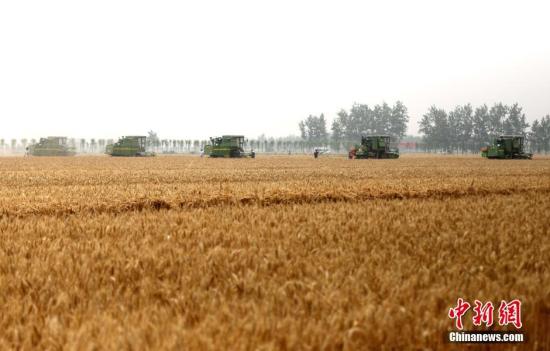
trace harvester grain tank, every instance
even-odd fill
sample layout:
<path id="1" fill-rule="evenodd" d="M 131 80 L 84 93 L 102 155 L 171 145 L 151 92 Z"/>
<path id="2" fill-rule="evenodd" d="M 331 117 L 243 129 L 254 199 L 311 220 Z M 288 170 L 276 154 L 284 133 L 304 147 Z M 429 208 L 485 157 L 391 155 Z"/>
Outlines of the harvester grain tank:
<path id="1" fill-rule="evenodd" d="M 34 156 L 74 156 L 76 152 L 74 147 L 70 147 L 67 143 L 67 137 L 50 137 L 45 138 L 41 138 L 38 143 L 31 145 L 27 148 L 27 154 Z"/>
<path id="2" fill-rule="evenodd" d="M 246 142 L 244 136 L 240 135 L 224 135 L 221 137 L 214 137 L 210 138 L 210 144 L 206 145 L 204 149 L 204 153 L 210 157 L 217 158 L 217 157 L 232 158 L 241 158 L 246 157 L 255 158 L 255 153 L 253 150 L 249 151 L 245 151 L 245 146 Z"/>
<path id="3" fill-rule="evenodd" d="M 492 145 L 485 147 L 481 148 L 481 156 L 490 159 L 531 159 L 533 154 L 524 152 L 524 137 L 520 135 L 502 135 L 494 139 Z"/>
<path id="4" fill-rule="evenodd" d="M 147 141 L 147 136 L 124 136 L 119 139 L 116 143 L 107 145 L 106 148 L 106 154 L 113 156 L 130 157 L 135 157 L 154 156 L 154 153 L 146 151 Z"/>
<path id="5" fill-rule="evenodd" d="M 361 137 L 361 144 L 356 146 L 349 151 L 349 159 L 366 159 L 370 158 L 383 159 L 395 159 L 399 157 L 399 150 L 396 148 L 391 148 L 391 137 L 388 135 L 370 135 Z"/>

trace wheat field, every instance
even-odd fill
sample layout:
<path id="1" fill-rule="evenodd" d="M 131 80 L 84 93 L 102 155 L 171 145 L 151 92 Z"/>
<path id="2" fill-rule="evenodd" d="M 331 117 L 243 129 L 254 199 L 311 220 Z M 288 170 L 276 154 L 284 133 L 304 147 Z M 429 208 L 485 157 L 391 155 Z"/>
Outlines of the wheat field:
<path id="1" fill-rule="evenodd" d="M 256 159 L 213 159 L 177 156 L 146 158 L 75 157 L 71 158 L 0 158 L 0 349 L 99 350 L 221 350 L 285 350 L 450 349 L 443 334 L 454 326 L 447 314 L 458 298 L 496 301 L 519 298 L 523 304 L 523 325 L 529 341 L 520 348 L 538 350 L 550 349 L 550 158 L 503 161 L 469 157 L 406 155 L 397 160 L 349 160 L 337 157 L 260 156 Z"/>

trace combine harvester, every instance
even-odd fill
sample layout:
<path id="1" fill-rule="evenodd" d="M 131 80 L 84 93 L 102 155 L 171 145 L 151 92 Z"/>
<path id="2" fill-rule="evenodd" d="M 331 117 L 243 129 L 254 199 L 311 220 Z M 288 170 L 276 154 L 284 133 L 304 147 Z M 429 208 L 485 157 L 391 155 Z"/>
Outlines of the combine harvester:
<path id="1" fill-rule="evenodd" d="M 77 154 L 74 148 L 67 145 L 67 137 L 48 137 L 46 138 L 41 138 L 39 142 L 34 144 L 27 147 L 27 154 L 33 156 L 73 156 Z"/>
<path id="2" fill-rule="evenodd" d="M 350 150 L 348 155 L 349 159 L 366 159 L 370 158 L 381 159 L 395 159 L 399 158 L 399 150 L 396 148 L 390 148 L 391 137 L 388 135 L 370 135 L 361 137 L 361 145 L 355 146 Z"/>
<path id="3" fill-rule="evenodd" d="M 210 157 L 215 158 L 221 157 L 228 158 L 255 158 L 255 153 L 252 149 L 250 152 L 246 152 L 244 148 L 246 142 L 244 136 L 240 135 L 224 135 L 221 137 L 216 137 L 210 138 L 210 144 L 206 145 L 204 149 L 204 153 Z"/>
<path id="4" fill-rule="evenodd" d="M 105 153 L 111 156 L 120 157 L 146 157 L 155 156 L 155 154 L 151 152 L 146 152 L 146 136 L 126 136 L 119 139 L 116 143 L 107 145 Z"/>
<path id="5" fill-rule="evenodd" d="M 524 152 L 524 137 L 520 135 L 501 135 L 494 140 L 492 145 L 485 147 L 481 148 L 481 156 L 490 159 L 532 159 L 532 153 L 528 153 Z"/>

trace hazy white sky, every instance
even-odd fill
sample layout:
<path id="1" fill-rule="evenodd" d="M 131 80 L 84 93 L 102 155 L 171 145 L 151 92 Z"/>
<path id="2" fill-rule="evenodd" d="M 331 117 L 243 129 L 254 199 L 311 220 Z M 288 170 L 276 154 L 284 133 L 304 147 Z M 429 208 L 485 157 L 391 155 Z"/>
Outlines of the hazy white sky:
<path id="1" fill-rule="evenodd" d="M 402 100 L 410 110 L 411 122 L 408 133 L 416 133 L 418 120 L 432 103 L 447 109 L 465 103 L 520 102 L 530 121 L 550 113 L 550 6 L 548 1 L 282 1 L 238 0 L 166 1 L 106 0 L 84 1 L 0 1 L 0 137 L 38 137 L 48 135 L 65 135 L 75 137 L 114 137 L 131 134 L 143 134 L 152 128 L 163 138 L 195 138 L 236 132 L 252 138 L 262 133 L 275 136 L 298 134 L 297 122 L 310 114 L 324 113 L 331 120 L 341 108 L 348 108 L 355 102 L 372 104 Z"/>

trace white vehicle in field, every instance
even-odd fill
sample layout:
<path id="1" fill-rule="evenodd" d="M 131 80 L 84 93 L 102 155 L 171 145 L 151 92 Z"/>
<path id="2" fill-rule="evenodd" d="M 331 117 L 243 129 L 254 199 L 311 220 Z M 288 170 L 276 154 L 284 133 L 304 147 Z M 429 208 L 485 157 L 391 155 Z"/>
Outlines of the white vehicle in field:
<path id="1" fill-rule="evenodd" d="M 314 153 L 313 151 L 314 158 L 318 158 L 318 156 L 331 153 L 330 152 L 330 149 L 326 147 L 316 147 L 318 148 L 314 148 Z"/>
<path id="2" fill-rule="evenodd" d="M 318 155 L 329 154 L 331 152 L 329 148 L 327 147 L 317 147 L 313 149 L 315 150 L 313 151 L 318 150 L 316 151 L 320 154 Z"/>

